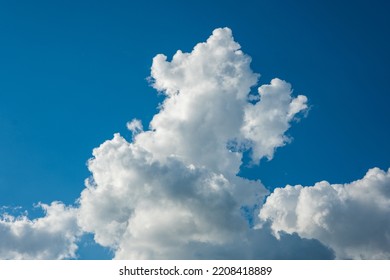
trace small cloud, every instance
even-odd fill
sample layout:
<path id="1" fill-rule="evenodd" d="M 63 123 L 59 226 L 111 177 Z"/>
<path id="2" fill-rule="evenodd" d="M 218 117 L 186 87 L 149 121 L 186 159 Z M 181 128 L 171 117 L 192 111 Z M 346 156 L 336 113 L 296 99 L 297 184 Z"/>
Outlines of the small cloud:
<path id="1" fill-rule="evenodd" d="M 140 133 L 143 132 L 143 126 L 141 120 L 135 119 L 131 120 L 133 121 L 127 123 L 127 128 L 132 132 L 133 138 Z"/>
<path id="2" fill-rule="evenodd" d="M 0 259 L 54 259 L 75 258 L 76 254 L 78 237 L 81 235 L 81 230 L 77 227 L 76 209 L 66 206 L 59 202 L 52 202 L 50 205 L 40 204 L 40 207 L 45 211 L 45 216 L 37 219 L 29 220 L 26 215 L 19 216 L 3 215 L 0 219 L 0 231 L 1 235 L 0 242 Z"/>

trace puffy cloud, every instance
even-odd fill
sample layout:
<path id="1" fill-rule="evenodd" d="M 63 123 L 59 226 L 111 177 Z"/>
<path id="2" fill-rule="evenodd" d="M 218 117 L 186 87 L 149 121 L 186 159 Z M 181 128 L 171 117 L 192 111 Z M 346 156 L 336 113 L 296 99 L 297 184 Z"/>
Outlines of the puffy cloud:
<path id="1" fill-rule="evenodd" d="M 84 190 L 80 198 L 79 219 L 80 226 L 86 231 L 93 232 L 97 243 L 113 248 L 116 259 L 263 259 L 270 258 L 295 259 L 332 258 L 334 253 L 317 241 L 299 238 L 299 236 L 286 234 L 279 241 L 273 236 L 268 228 L 256 229 L 251 228 L 242 213 L 242 206 L 250 208 L 264 196 L 265 191 L 260 182 L 254 182 L 237 177 L 228 179 L 221 174 L 216 174 L 204 168 L 198 168 L 192 165 L 186 165 L 175 157 L 168 158 L 163 163 L 152 160 L 150 155 L 144 150 L 138 150 L 134 144 L 128 142 L 117 133 L 112 140 L 107 141 L 94 151 L 94 158 L 88 166 L 95 177 L 87 182 L 88 188 Z"/>
<path id="2" fill-rule="evenodd" d="M 300 185 L 276 189 L 267 199 L 259 214 L 261 220 L 270 222 L 272 229 L 277 236 L 281 232 L 296 233 L 303 237 L 316 239 L 333 248 L 338 258 L 371 259 L 390 259 L 390 168 L 387 172 L 376 168 L 369 170 L 362 179 L 346 184 L 330 184 L 324 180 L 310 187 L 304 187 Z"/>
<path id="3" fill-rule="evenodd" d="M 91 175 L 77 202 L 77 207 L 67 207 L 59 202 L 41 206 L 46 212 L 45 217 L 29 220 L 26 216 L 16 217 L 4 214 L 0 222 L 0 258 L 29 259 L 51 259 L 72 258 L 76 257 L 77 243 L 81 231 L 93 233 L 96 243 L 112 249 L 117 259 L 311 259 L 346 258 L 390 258 L 389 225 L 390 196 L 389 181 L 390 171 L 371 169 L 363 179 L 349 184 L 339 185 L 320 182 L 311 187 L 293 186 L 277 189 L 262 203 L 269 193 L 260 181 L 253 181 L 237 176 L 242 162 L 243 153 L 249 150 L 253 162 L 258 163 L 263 156 L 271 160 L 276 149 L 291 141 L 285 134 L 291 124 L 307 107 L 307 99 L 304 95 L 293 96 L 290 84 L 277 78 L 258 88 L 258 96 L 250 93 L 259 76 L 250 69 L 251 58 L 243 53 L 228 28 L 215 30 L 206 42 L 197 44 L 190 53 L 177 52 L 169 62 L 164 54 L 155 56 L 151 69 L 151 83 L 156 90 L 163 93 L 165 98 L 149 125 L 149 129 L 144 129 L 140 120 L 134 119 L 126 125 L 132 133 L 131 142 L 118 134 L 95 149 L 88 165 Z"/>
<path id="4" fill-rule="evenodd" d="M 153 85 L 156 89 L 166 94 L 166 98 L 162 105 L 159 113 L 155 115 L 150 124 L 150 131 L 137 135 L 136 144 L 151 152 L 155 159 L 162 160 L 168 156 L 173 155 L 180 156 L 184 162 L 200 166 L 204 166 L 213 171 L 235 175 L 239 170 L 242 154 L 240 150 L 254 148 L 253 160 L 257 161 L 264 156 L 272 157 L 274 149 L 284 144 L 287 139 L 284 134 L 289 127 L 289 123 L 296 114 L 306 108 L 306 97 L 291 98 L 291 85 L 276 78 L 268 85 L 264 85 L 259 88 L 259 95 L 260 101 L 254 105 L 248 102 L 248 95 L 252 86 L 257 83 L 258 74 L 253 73 L 250 67 L 251 58 L 242 52 L 239 45 L 234 41 L 230 28 L 215 29 L 211 37 L 204 43 L 197 44 L 191 53 L 185 53 L 178 51 L 173 57 L 170 63 L 164 55 L 158 55 L 154 58 L 151 70 Z M 231 150 L 226 148 L 228 143 L 234 144 Z"/>
<path id="5" fill-rule="evenodd" d="M 93 151 L 93 158 L 87 163 L 92 175 L 86 182 L 86 186 L 77 202 L 77 208 L 67 207 L 58 202 L 41 206 L 47 214 L 42 218 L 30 220 L 26 216 L 14 217 L 6 214 L 0 222 L 0 257 L 22 259 L 51 259 L 75 257 L 76 243 L 81 231 L 93 233 L 97 243 L 112 248 L 118 258 L 226 258 L 223 256 L 256 256 L 249 250 L 262 234 L 253 237 L 251 225 L 256 217 L 253 213 L 268 192 L 259 181 L 252 181 L 236 176 L 240 167 L 244 150 L 253 149 L 253 160 L 257 161 L 264 156 L 271 158 L 275 148 L 282 146 L 288 140 L 284 135 L 295 115 L 306 108 L 306 97 L 292 98 L 289 84 L 277 79 L 259 88 L 259 96 L 251 99 L 248 95 L 259 76 L 250 69 L 251 58 L 241 52 L 239 44 L 234 41 L 230 28 L 215 29 L 207 42 L 197 44 L 191 53 L 177 52 L 170 62 L 164 55 L 156 55 L 151 68 L 151 80 L 154 88 L 165 94 L 165 99 L 149 126 L 149 130 L 144 130 L 141 121 L 134 119 L 126 125 L 132 133 L 132 141 L 128 142 L 118 134 Z M 262 103 L 268 103 L 275 116 L 270 119 L 268 110 Z M 237 241 L 246 240 L 246 246 L 238 246 Z M 268 238 L 275 238 L 262 232 Z M 305 240 L 299 239 L 305 245 Z"/>
<path id="6" fill-rule="evenodd" d="M 169 62 L 164 54 L 155 56 L 151 69 L 151 81 L 154 88 L 166 96 L 146 131 L 140 120 L 134 119 L 126 125 L 132 133 L 132 140 L 128 141 L 118 134 L 95 149 L 88 165 L 91 175 L 77 202 L 77 207 L 68 207 L 59 202 L 41 206 L 45 212 L 45 217 L 31 220 L 24 216 L 3 215 L 0 221 L 0 258 L 13 259 L 59 259 L 76 257 L 77 243 L 82 231 L 93 233 L 96 242 L 113 250 L 117 259 L 311 259 L 346 258 L 390 258 L 389 231 L 390 191 L 389 187 L 390 173 L 372 168 L 362 180 L 343 185 L 320 182 L 311 187 L 289 186 L 275 190 L 262 205 L 268 192 L 260 181 L 253 181 L 237 176 L 242 162 L 243 152 L 249 151 L 253 162 L 258 163 L 262 157 L 272 158 L 276 149 L 291 141 L 285 134 L 294 119 L 307 109 L 307 98 L 301 94 L 293 98 L 291 85 L 277 78 L 258 88 L 258 95 L 249 94 L 259 76 L 250 69 L 251 58 L 242 52 L 239 44 L 235 42 L 229 28 L 215 30 L 206 42 L 197 44 L 190 53 L 177 52 Z"/>
<path id="7" fill-rule="evenodd" d="M 290 122 L 295 115 L 301 111 L 307 109 L 307 98 L 301 94 L 295 98 L 291 98 L 291 86 L 286 82 L 276 78 L 272 80 L 270 85 L 262 85 L 258 90 L 261 102 L 254 104 L 247 104 L 244 113 L 244 124 L 241 129 L 243 135 L 253 143 L 253 159 L 258 160 L 265 156 L 269 159 L 272 159 L 275 148 L 283 146 L 290 139 L 284 133 L 290 127 Z"/>
<path id="8" fill-rule="evenodd" d="M 49 205 L 43 204 L 38 204 L 45 212 L 45 217 L 30 220 L 24 215 L 16 217 L 4 213 L 0 219 L 0 259 L 54 259 L 75 258 L 76 254 L 78 237 L 82 234 L 77 224 L 76 213 L 76 209 L 68 207 L 59 202 L 53 202 Z"/>
<path id="9" fill-rule="evenodd" d="M 186 165 L 179 159 L 173 156 L 166 159 L 163 163 L 153 160 L 151 154 L 133 144 L 127 142 L 124 138 L 117 134 L 112 140 L 107 141 L 94 151 L 94 158 L 88 166 L 93 174 L 93 181 L 88 182 L 88 188 L 83 191 L 80 198 L 79 223 L 84 230 L 95 233 L 95 240 L 102 245 L 117 249 L 117 258 L 169 258 L 177 255 L 183 254 L 185 245 L 189 243 L 200 243 L 221 244 L 234 238 L 238 234 L 249 227 L 241 215 L 240 206 L 253 204 L 257 194 L 263 196 L 265 191 L 260 183 L 254 182 L 239 178 L 227 178 L 223 175 L 212 172 L 205 168 L 192 165 Z"/>
<path id="10" fill-rule="evenodd" d="M 262 240 L 272 240 L 276 243 L 280 242 L 265 231 L 252 229 L 248 220 L 257 219 L 253 213 L 268 192 L 259 181 L 252 181 L 236 176 L 242 162 L 242 152 L 252 148 L 254 162 L 265 156 L 271 158 L 275 149 L 283 145 L 288 140 L 284 135 L 295 115 L 306 108 L 306 97 L 300 96 L 293 99 L 290 84 L 276 78 L 268 85 L 259 87 L 259 101 L 254 104 L 248 100 L 249 89 L 256 84 L 258 76 L 250 68 L 250 57 L 244 54 L 234 40 L 230 29 L 224 28 L 215 30 L 207 42 L 197 44 L 191 53 L 177 52 L 169 62 L 164 55 L 156 55 L 151 70 L 152 87 L 165 94 L 165 99 L 145 132 L 137 119 L 127 124 L 134 135 L 130 143 L 118 134 L 93 151 L 93 156 L 88 165 L 92 175 L 86 183 L 87 187 L 80 195 L 78 223 L 84 231 L 94 233 L 96 242 L 114 249 L 116 258 L 150 259 L 183 258 L 228 258 L 235 255 L 244 258 L 258 257 L 262 247 L 272 251 Z M 323 248 L 324 256 L 330 256 L 329 251 L 318 243 L 291 236 L 284 240 L 294 240 L 297 247 L 310 246 Z"/>

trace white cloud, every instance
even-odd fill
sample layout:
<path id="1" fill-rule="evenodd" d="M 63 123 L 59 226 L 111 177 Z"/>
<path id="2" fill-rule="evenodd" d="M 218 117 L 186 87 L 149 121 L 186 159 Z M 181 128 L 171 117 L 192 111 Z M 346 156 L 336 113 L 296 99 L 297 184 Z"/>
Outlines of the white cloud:
<path id="1" fill-rule="evenodd" d="M 251 141 L 253 150 L 253 159 L 258 160 L 265 156 L 269 159 L 272 159 L 275 149 L 284 145 L 290 140 L 284 133 L 288 130 L 291 121 L 297 113 L 307 109 L 307 98 L 301 94 L 295 98 L 291 98 L 291 85 L 279 79 L 276 78 L 272 80 L 270 85 L 262 85 L 258 90 L 261 102 L 254 104 L 246 104 L 244 112 L 244 124 L 241 129 L 243 136 Z"/>
<path id="2" fill-rule="evenodd" d="M 132 121 L 127 123 L 127 127 L 132 133 L 134 138 L 137 134 L 138 134 L 143 131 L 143 126 L 141 121 L 137 119 L 133 119 Z"/>
<path id="3" fill-rule="evenodd" d="M 264 195 L 265 191 L 260 183 L 252 182 L 239 178 L 228 179 L 222 174 L 218 174 L 210 171 L 205 168 L 186 165 L 179 159 L 173 156 L 165 159 L 163 163 L 153 160 L 151 154 L 128 142 L 117 134 L 112 140 L 107 141 L 94 151 L 94 158 L 88 166 L 93 174 L 93 181 L 88 188 L 84 190 L 80 198 L 79 223 L 84 230 L 94 232 L 96 241 L 102 245 L 118 249 L 116 258 L 166 258 L 175 255 L 177 250 L 183 250 L 186 243 L 195 242 L 217 244 L 221 244 L 231 239 L 248 227 L 246 221 L 241 216 L 239 206 L 252 203 L 256 200 L 256 194 Z"/>
<path id="4" fill-rule="evenodd" d="M 179 51 L 174 55 L 170 63 L 164 55 L 158 55 L 154 58 L 151 70 L 153 81 L 153 85 L 156 89 L 165 93 L 167 97 L 162 105 L 160 112 L 155 115 L 150 125 L 151 130 L 137 136 L 135 144 L 151 152 L 155 159 L 162 160 L 170 155 L 180 156 L 184 162 L 206 167 L 217 172 L 238 174 L 242 153 L 229 151 L 226 146 L 229 141 L 234 141 L 239 147 L 252 148 L 255 152 L 253 156 L 254 162 L 265 156 L 271 157 L 275 148 L 283 145 L 287 138 L 283 135 L 289 127 L 289 123 L 298 112 L 306 108 L 306 97 L 292 98 L 290 84 L 275 78 L 270 85 L 264 85 L 259 88 L 261 101 L 253 105 L 248 102 L 248 95 L 251 87 L 257 83 L 258 74 L 253 73 L 250 67 L 251 58 L 242 52 L 239 45 L 234 41 L 230 28 L 215 29 L 213 35 L 204 43 L 197 44 L 191 53 L 183 53 Z"/>
<path id="5" fill-rule="evenodd" d="M 97 243 L 113 248 L 117 259 L 208 259 L 299 258 L 333 258 L 332 252 L 317 241 L 303 239 L 295 235 L 284 235 L 280 241 L 276 240 L 268 229 L 255 230 L 250 228 L 247 221 L 243 216 L 240 208 L 243 204 L 250 207 L 259 202 L 266 192 L 260 182 L 255 182 L 236 177 L 228 179 L 221 174 L 217 174 L 206 169 L 184 164 L 178 158 L 170 157 L 162 163 L 151 159 L 150 155 L 144 150 L 138 150 L 135 144 L 129 143 L 117 133 L 112 140 L 107 141 L 94 151 L 94 157 L 89 166 L 94 178 L 93 182 L 88 182 L 89 187 L 83 191 L 80 199 L 79 218 L 80 225 L 85 231 L 94 232 Z"/>
<path id="6" fill-rule="evenodd" d="M 250 57 L 244 54 L 233 38 L 229 28 L 215 30 L 207 42 L 196 45 L 191 53 L 177 52 L 169 63 L 164 55 L 158 55 L 154 58 L 152 68 L 152 85 L 166 97 L 158 112 L 151 121 L 149 130 L 143 131 L 141 123 L 136 120 L 129 123 L 128 127 L 133 133 L 133 142 L 128 142 L 118 134 L 93 151 L 94 158 L 88 162 L 92 176 L 79 200 L 79 224 L 84 231 L 95 233 L 95 239 L 99 244 L 113 248 L 117 258 L 182 258 L 217 257 L 222 252 L 231 256 L 238 253 L 237 242 L 258 240 L 250 236 L 254 230 L 250 228 L 242 209 L 255 209 L 267 192 L 261 182 L 247 180 L 236 176 L 241 164 L 243 150 L 253 148 L 253 158 L 257 161 L 264 156 L 271 157 L 275 149 L 288 141 L 284 134 L 294 116 L 306 108 L 306 97 L 291 98 L 291 85 L 276 78 L 271 84 L 259 87 L 260 101 L 253 105 L 247 101 L 250 88 L 256 84 L 258 76 L 250 68 Z M 239 254 L 247 257 L 256 255 L 252 245 L 244 245 L 248 252 Z"/>
<path id="7" fill-rule="evenodd" d="M 42 204 L 38 205 L 45 211 L 45 216 L 41 218 L 30 220 L 24 215 L 15 217 L 4 213 L 0 219 L 0 259 L 52 259 L 75 258 L 77 247 L 76 243 L 81 233 L 77 225 L 76 214 L 75 209 L 65 206 L 59 202 L 52 202 L 51 205 Z"/>
<path id="8" fill-rule="evenodd" d="M 215 30 L 206 42 L 197 44 L 190 53 L 177 52 L 169 62 L 164 54 L 155 56 L 151 69 L 152 86 L 166 97 L 146 130 L 137 118 L 127 124 L 133 138 L 129 141 L 118 134 L 95 149 L 88 165 L 91 175 L 77 202 L 77 207 L 68 207 L 58 202 L 42 206 L 47 214 L 42 218 L 31 220 L 24 216 L 20 217 L 4 216 L 0 221 L 0 258 L 31 259 L 58 259 L 75 257 L 80 231 L 93 233 L 96 242 L 113 250 L 117 259 L 325 259 L 334 257 L 343 258 L 390 258 L 389 231 L 389 212 L 390 206 L 389 173 L 372 168 L 362 180 L 343 185 L 332 185 L 323 181 L 312 187 L 292 186 L 274 190 L 263 206 L 263 201 L 268 192 L 260 181 L 253 181 L 237 176 L 242 162 L 243 152 L 250 150 L 253 163 L 258 163 L 263 156 L 272 160 L 275 150 L 291 141 L 285 134 L 291 124 L 307 107 L 307 98 L 301 94 L 293 98 L 291 85 L 277 78 L 258 88 L 258 95 L 249 94 L 259 76 L 250 69 L 251 58 L 243 53 L 228 28 Z M 252 224 L 261 225 L 253 229 Z"/>
<path id="9" fill-rule="evenodd" d="M 271 227 L 276 234 L 282 231 L 289 233 L 297 233 L 302 237 L 315 238 L 334 249 L 338 258 L 371 259 L 390 259 L 390 169 L 386 172 L 375 168 L 369 170 L 363 179 L 347 184 L 330 184 L 325 181 L 320 182 L 311 187 L 291 186 L 276 189 L 268 198 L 260 212 L 259 217 L 264 221 L 271 221 Z"/>

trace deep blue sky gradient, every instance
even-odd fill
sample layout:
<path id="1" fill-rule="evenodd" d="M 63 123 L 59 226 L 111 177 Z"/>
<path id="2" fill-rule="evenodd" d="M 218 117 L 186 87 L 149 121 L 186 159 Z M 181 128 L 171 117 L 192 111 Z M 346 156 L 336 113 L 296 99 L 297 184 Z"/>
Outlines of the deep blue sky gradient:
<path id="1" fill-rule="evenodd" d="M 311 185 L 324 179 L 334 183 L 344 183 L 361 178 L 370 167 L 390 168 L 390 112 L 389 67 L 390 63 L 389 2 L 385 1 L 192 1 L 0 1 L 0 205 L 21 206 L 34 216 L 33 204 L 40 201 L 47 204 L 56 199 L 72 205 L 84 187 L 84 181 L 89 175 L 85 162 L 91 157 L 92 149 L 119 132 L 131 140 L 130 133 L 126 129 L 126 122 L 134 118 L 140 118 L 146 126 L 156 112 L 158 103 L 162 100 L 147 83 L 152 59 L 157 53 L 165 53 L 170 59 L 177 49 L 189 52 L 195 44 L 206 40 L 216 27 L 230 27 L 237 42 L 241 44 L 243 51 L 252 57 L 252 68 L 261 75 L 260 84 L 269 83 L 272 78 L 278 77 L 291 83 L 295 93 L 308 96 L 311 108 L 307 118 L 294 125 L 287 133 L 294 138 L 291 144 L 279 149 L 272 161 L 263 160 L 259 166 L 243 167 L 240 174 L 251 179 L 260 179 L 270 189 L 291 184 Z M 91 258 L 93 244 L 86 242 L 80 253 L 80 258 Z M 108 250 L 98 251 L 97 258 L 110 257 Z"/>

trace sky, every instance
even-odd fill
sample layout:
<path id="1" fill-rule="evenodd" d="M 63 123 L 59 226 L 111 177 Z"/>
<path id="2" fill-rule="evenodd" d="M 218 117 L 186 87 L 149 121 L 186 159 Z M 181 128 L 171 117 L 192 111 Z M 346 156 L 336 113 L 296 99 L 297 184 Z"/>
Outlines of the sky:
<path id="1" fill-rule="evenodd" d="M 375 259 L 390 258 L 390 155 L 388 67 L 390 63 L 388 3 L 384 1 L 243 1 L 200 1 L 184 3 L 179 1 L 24 1 L 0 3 L 0 233 L 0 259 L 108 259 L 113 258 L 154 259 L 243 258 L 300 259 L 304 258 Z"/>

